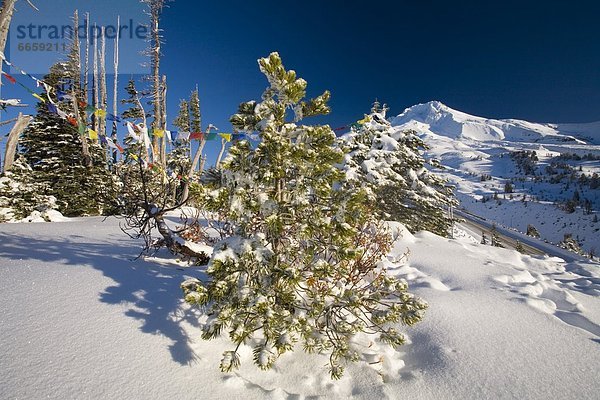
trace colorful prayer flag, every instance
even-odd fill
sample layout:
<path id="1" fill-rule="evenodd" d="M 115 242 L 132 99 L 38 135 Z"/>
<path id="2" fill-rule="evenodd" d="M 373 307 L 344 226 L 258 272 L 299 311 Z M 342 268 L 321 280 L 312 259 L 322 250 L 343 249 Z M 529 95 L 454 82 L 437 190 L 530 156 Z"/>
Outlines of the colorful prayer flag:
<path id="1" fill-rule="evenodd" d="M 7 80 L 13 84 L 17 83 L 16 82 L 16 79 L 7 73 L 4 72 L 2 73 Z"/>
<path id="2" fill-rule="evenodd" d="M 362 120 L 356 121 L 360 124 L 364 124 L 371 121 L 371 117 L 369 115 L 365 115 L 365 116 Z"/>
<path id="3" fill-rule="evenodd" d="M 56 114 L 58 114 L 58 108 L 53 104 L 47 104 L 47 108 L 49 112 Z"/>
<path id="4" fill-rule="evenodd" d="M 46 100 L 38 94 L 36 93 L 31 93 L 33 97 L 34 97 L 41 101 L 41 102 L 46 103 Z"/>
<path id="5" fill-rule="evenodd" d="M 68 118 L 67 114 L 61 110 L 57 107 L 56 106 L 57 113 L 61 118 L 66 119 Z"/>
<path id="6" fill-rule="evenodd" d="M 72 98 L 71 96 L 64 92 L 59 90 L 56 90 L 57 99 L 60 101 L 71 100 Z"/>
<path id="7" fill-rule="evenodd" d="M 230 142 L 231 140 L 231 133 L 219 133 L 219 136 L 225 140 L 226 142 Z"/>
<path id="8" fill-rule="evenodd" d="M 190 132 L 179 132 L 179 139 L 182 140 L 189 140 L 190 136 Z"/>
<path id="9" fill-rule="evenodd" d="M 207 132 L 206 135 L 206 140 L 216 140 L 218 136 L 216 132 Z"/>
<path id="10" fill-rule="evenodd" d="M 94 112 L 95 115 L 101 118 L 106 116 L 107 114 L 105 110 L 100 109 L 96 109 Z"/>
<path id="11" fill-rule="evenodd" d="M 135 132 L 134 126 L 131 122 L 127 122 L 126 124 L 128 131 L 128 136 L 132 138 L 135 142 L 140 142 L 141 140 L 140 136 Z"/>
<path id="12" fill-rule="evenodd" d="M 98 138 L 98 134 L 95 130 L 91 129 L 88 129 L 89 138 L 93 140 L 97 140 Z"/>
<path id="13" fill-rule="evenodd" d="M 85 107 L 85 112 L 94 113 L 96 110 L 94 106 L 89 104 Z"/>
<path id="14" fill-rule="evenodd" d="M 166 131 L 159 129 L 158 130 L 154 130 L 154 136 L 161 138 L 164 137 L 164 132 Z"/>
<path id="15" fill-rule="evenodd" d="M 106 142 L 110 148 L 112 148 L 116 149 L 120 152 L 123 153 L 124 149 L 116 142 L 111 138 L 109 137 L 105 137 Z"/>
<path id="16" fill-rule="evenodd" d="M 121 118 L 110 113 L 106 115 L 106 120 L 109 121 L 121 122 Z"/>
<path id="17" fill-rule="evenodd" d="M 149 148 L 151 146 L 151 142 L 148 133 L 148 128 L 144 126 L 145 127 L 141 127 L 141 134 L 144 141 L 144 144 L 146 148 Z"/>
<path id="18" fill-rule="evenodd" d="M 78 125 L 77 120 L 73 117 L 68 116 L 67 119 L 67 120 L 72 126 L 77 127 Z"/>
<path id="19" fill-rule="evenodd" d="M 189 139 L 192 140 L 203 140 L 204 136 L 202 132 L 194 132 L 190 134 Z"/>

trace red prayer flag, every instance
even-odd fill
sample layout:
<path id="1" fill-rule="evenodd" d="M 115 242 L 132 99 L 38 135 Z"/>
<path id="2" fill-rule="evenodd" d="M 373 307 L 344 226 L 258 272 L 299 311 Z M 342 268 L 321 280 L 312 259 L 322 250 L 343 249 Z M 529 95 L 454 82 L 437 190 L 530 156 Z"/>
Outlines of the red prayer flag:
<path id="1" fill-rule="evenodd" d="M 13 84 L 17 83 L 16 82 L 16 79 L 7 73 L 3 72 L 3 74 L 6 78 L 7 80 Z"/>
<path id="2" fill-rule="evenodd" d="M 194 139 L 201 140 L 202 140 L 203 136 L 203 133 L 201 132 L 193 132 L 192 134 L 191 132 L 189 139 L 192 140 L 196 140 Z"/>
<path id="3" fill-rule="evenodd" d="M 72 117 L 67 117 L 67 121 L 72 125 L 76 127 L 78 126 L 78 122 L 77 122 L 76 118 Z"/>

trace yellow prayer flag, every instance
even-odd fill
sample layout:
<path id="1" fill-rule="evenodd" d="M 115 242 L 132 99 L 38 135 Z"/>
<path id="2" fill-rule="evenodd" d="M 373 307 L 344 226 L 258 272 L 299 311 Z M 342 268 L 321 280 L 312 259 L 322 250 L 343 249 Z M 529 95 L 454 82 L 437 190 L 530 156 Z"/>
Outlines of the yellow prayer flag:
<path id="1" fill-rule="evenodd" d="M 88 129 L 89 138 L 93 140 L 97 140 L 98 138 L 98 133 L 92 129 Z"/>
<path id="2" fill-rule="evenodd" d="M 41 101 L 41 102 L 46 103 L 46 100 L 42 97 L 36 93 L 32 93 L 32 96 L 36 98 Z"/>
<path id="3" fill-rule="evenodd" d="M 157 137 L 162 138 L 164 135 L 165 131 L 163 130 L 154 130 L 154 135 Z"/>
<path id="4" fill-rule="evenodd" d="M 232 134 L 230 133 L 219 133 L 219 136 L 223 138 L 226 142 L 230 142 L 231 140 Z"/>
<path id="5" fill-rule="evenodd" d="M 365 115 L 365 116 L 362 120 L 356 121 L 360 124 L 364 124 L 371 121 L 371 117 L 369 115 Z"/>
<path id="6" fill-rule="evenodd" d="M 101 109 L 97 109 L 94 113 L 96 116 L 101 117 L 101 118 L 106 116 L 107 115 L 106 111 Z"/>

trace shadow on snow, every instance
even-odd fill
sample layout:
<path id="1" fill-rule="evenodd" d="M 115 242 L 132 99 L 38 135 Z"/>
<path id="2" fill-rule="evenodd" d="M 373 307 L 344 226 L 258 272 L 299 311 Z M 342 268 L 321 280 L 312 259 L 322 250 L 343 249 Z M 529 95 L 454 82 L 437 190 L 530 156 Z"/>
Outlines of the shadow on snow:
<path id="1" fill-rule="evenodd" d="M 186 321 L 194 326 L 198 326 L 198 317 L 193 310 L 181 307 L 182 303 L 180 284 L 186 276 L 186 272 L 171 266 L 162 266 L 142 260 L 132 261 L 139 253 L 140 243 L 128 238 L 123 234 L 110 234 L 107 241 L 101 242 L 91 235 L 87 236 L 63 234 L 40 234 L 35 237 L 13 233 L 0 232 L 0 257 L 15 260 L 36 260 L 44 262 L 76 266 L 91 266 L 116 282 L 113 286 L 107 287 L 97 295 L 100 301 L 107 304 L 119 304 L 128 303 L 132 306 L 124 315 L 142 321 L 141 332 L 164 336 L 174 342 L 168 347 L 173 360 L 183 365 L 191 364 L 197 358 L 189 344 L 190 340 L 181 323 Z M 187 272 L 197 277 L 199 271 L 191 271 Z M 85 285 L 85 282 L 73 282 L 74 285 Z"/>

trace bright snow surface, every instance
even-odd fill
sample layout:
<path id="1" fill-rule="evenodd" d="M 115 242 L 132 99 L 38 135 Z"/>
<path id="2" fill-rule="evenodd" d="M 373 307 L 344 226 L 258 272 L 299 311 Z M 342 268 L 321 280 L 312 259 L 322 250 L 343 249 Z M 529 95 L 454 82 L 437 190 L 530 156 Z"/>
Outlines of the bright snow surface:
<path id="1" fill-rule="evenodd" d="M 385 350 L 380 356 L 364 342 L 364 357 L 373 364 L 351 364 L 341 381 L 330 381 L 326 367 L 327 357 L 306 355 L 299 349 L 280 358 L 272 371 L 262 372 L 253 365 L 250 349 L 242 349 L 242 366 L 239 372 L 224 374 L 217 369 L 223 351 L 232 347 L 225 338 L 207 342 L 200 339 L 199 312 L 182 303 L 179 286 L 186 277 L 203 277 L 202 268 L 184 268 L 165 253 L 143 260 L 131 261 L 137 254 L 140 245 L 122 235 L 115 219 L 85 218 L 58 223 L 0 224 L 0 399 L 261 399 L 351 398 L 368 399 L 502 399 L 593 399 L 600 393 L 600 271 L 597 264 L 567 264 L 556 258 L 532 258 L 513 251 L 475 244 L 467 236 L 454 240 L 441 238 L 429 233 L 403 234 L 385 263 L 391 272 L 407 279 L 412 290 L 431 304 L 423 322 L 412 328 L 401 327 L 411 341 L 396 352 Z M 410 251 L 409 263 L 397 262 L 408 247 Z"/>

